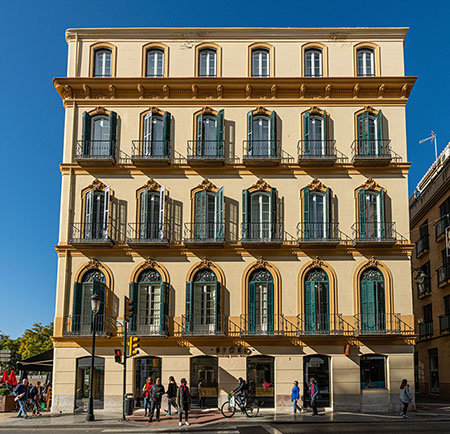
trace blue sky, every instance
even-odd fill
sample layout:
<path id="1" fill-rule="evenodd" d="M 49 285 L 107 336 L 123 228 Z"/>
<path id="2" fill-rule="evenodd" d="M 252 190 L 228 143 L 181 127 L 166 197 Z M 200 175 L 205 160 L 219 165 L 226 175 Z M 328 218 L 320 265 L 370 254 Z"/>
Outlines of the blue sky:
<path id="1" fill-rule="evenodd" d="M 219 27 L 226 26 L 249 27 L 353 27 L 410 26 L 405 47 L 406 74 L 419 76 L 407 106 L 407 129 L 409 160 L 413 162 L 409 180 L 410 192 L 434 159 L 434 148 L 428 144 L 419 145 L 418 140 L 429 136 L 431 129 L 437 133 L 439 150 L 450 140 L 450 124 L 443 97 L 449 94 L 448 70 L 450 69 L 448 19 L 449 7 L 446 1 L 431 2 L 380 0 L 375 2 L 323 0 L 316 2 L 286 0 L 282 2 L 258 0 L 216 2 L 104 0 L 48 1 L 23 0 L 2 3 L 0 16 L 1 26 L 0 50 L 2 58 L 0 76 L 2 102 L 0 110 L 1 140 L 1 176 L 0 239 L 0 330 L 16 337 L 35 322 L 48 322 L 53 319 L 57 260 L 53 246 L 57 243 L 61 178 L 58 166 L 62 157 L 64 110 L 60 99 L 52 85 L 52 77 L 65 75 L 67 50 L 64 33 L 67 28 L 86 27 Z"/>

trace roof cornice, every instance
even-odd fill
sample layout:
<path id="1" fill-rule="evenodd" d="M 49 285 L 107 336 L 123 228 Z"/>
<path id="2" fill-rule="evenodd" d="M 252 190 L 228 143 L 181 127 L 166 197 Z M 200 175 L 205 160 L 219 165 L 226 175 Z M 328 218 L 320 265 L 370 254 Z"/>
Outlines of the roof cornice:
<path id="1" fill-rule="evenodd" d="M 256 27 L 240 28 L 233 27 L 225 28 L 155 28 L 90 28 L 66 29 L 66 41 L 77 39 L 105 39 L 109 40 L 126 39 L 141 39 L 146 40 L 150 39 L 165 40 L 203 40 L 207 39 L 220 40 L 255 40 L 259 39 L 268 40 L 278 39 L 282 40 L 291 39 L 321 40 L 330 41 L 357 40 L 378 40 L 385 39 L 404 40 L 409 29 L 408 27 L 358 27 L 352 28 L 348 27 L 336 28 L 260 28 Z"/>

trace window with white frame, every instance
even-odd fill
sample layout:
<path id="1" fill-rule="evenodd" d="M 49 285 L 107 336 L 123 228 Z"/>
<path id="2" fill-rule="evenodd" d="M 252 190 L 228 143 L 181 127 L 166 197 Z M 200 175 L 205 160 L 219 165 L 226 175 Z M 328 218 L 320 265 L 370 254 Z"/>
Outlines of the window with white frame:
<path id="1" fill-rule="evenodd" d="M 251 58 L 252 62 L 251 68 L 251 72 L 252 77 L 269 77 L 270 63 L 270 57 L 269 50 L 260 48 L 252 50 L 252 54 Z"/>
<path id="2" fill-rule="evenodd" d="M 370 48 L 362 48 L 357 51 L 357 76 L 375 76 L 375 59 L 374 50 Z"/>
<path id="3" fill-rule="evenodd" d="M 315 48 L 313 49 L 309 49 L 305 51 L 305 77 L 323 77 L 323 67 L 322 50 Z"/>
<path id="4" fill-rule="evenodd" d="M 217 55 L 216 50 L 209 48 L 200 50 L 199 55 L 199 77 L 217 77 Z"/>
<path id="5" fill-rule="evenodd" d="M 147 49 L 146 70 L 146 77 L 164 77 L 164 50 L 160 49 Z"/>
<path id="6" fill-rule="evenodd" d="M 112 50 L 104 48 L 101 48 L 94 51 L 94 77 L 111 77 L 112 73 Z"/>

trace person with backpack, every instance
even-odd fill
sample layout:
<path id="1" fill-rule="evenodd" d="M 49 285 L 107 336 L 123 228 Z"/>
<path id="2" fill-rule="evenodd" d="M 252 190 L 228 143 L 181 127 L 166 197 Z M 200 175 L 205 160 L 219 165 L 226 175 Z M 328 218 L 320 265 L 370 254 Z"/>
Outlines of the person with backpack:
<path id="1" fill-rule="evenodd" d="M 241 377 L 239 377 L 238 381 L 239 383 L 237 387 L 232 391 L 233 396 L 236 396 L 240 404 L 242 405 L 245 399 L 249 396 L 250 392 L 249 387 L 246 381 Z"/>
<path id="2" fill-rule="evenodd" d="M 409 386 L 406 379 L 403 379 L 401 384 L 400 387 L 400 400 L 403 406 L 402 410 L 400 414 L 403 418 L 407 418 L 407 412 L 409 404 L 412 400 L 412 396 L 409 389 Z"/>
<path id="3" fill-rule="evenodd" d="M 156 419 L 158 423 L 160 420 L 160 412 L 162 397 L 165 393 L 165 388 L 161 383 L 161 379 L 157 377 L 155 385 L 154 383 L 152 387 L 151 386 L 150 393 L 151 407 L 149 415 L 149 423 L 153 422 L 152 421 L 155 409 L 156 409 Z"/>
<path id="4" fill-rule="evenodd" d="M 188 416 L 191 404 L 191 397 L 187 383 L 186 379 L 182 378 L 180 381 L 180 385 L 177 392 L 177 403 L 179 414 L 179 426 L 183 425 L 182 424 L 182 413 L 185 412 L 185 424 L 189 426 Z"/>
<path id="5" fill-rule="evenodd" d="M 148 377 L 142 389 L 142 391 L 144 399 L 144 410 L 145 412 L 144 417 L 146 417 L 150 411 L 150 390 L 153 385 L 153 381 L 152 377 Z"/>
<path id="6" fill-rule="evenodd" d="M 177 411 L 178 407 L 176 401 L 177 394 L 177 390 L 178 388 L 175 380 L 173 376 L 169 376 L 169 382 L 167 390 L 168 406 L 168 408 L 166 416 L 171 416 L 171 406 L 173 406 Z"/>
<path id="7" fill-rule="evenodd" d="M 300 390 L 298 385 L 298 381 L 294 381 L 294 385 L 292 389 L 291 398 L 292 398 L 294 410 L 294 414 L 296 414 L 297 410 L 301 413 L 302 409 L 297 403 L 300 398 Z"/>
<path id="8" fill-rule="evenodd" d="M 36 385 L 31 388 L 30 392 L 30 396 L 31 402 L 33 406 L 33 415 L 40 416 L 40 411 L 42 396 L 42 389 L 40 381 L 37 381 Z"/>
<path id="9" fill-rule="evenodd" d="M 311 403 L 311 407 L 313 411 L 313 415 L 318 415 L 317 406 L 317 401 L 319 394 L 319 388 L 317 382 L 314 378 L 310 378 L 310 389 Z"/>

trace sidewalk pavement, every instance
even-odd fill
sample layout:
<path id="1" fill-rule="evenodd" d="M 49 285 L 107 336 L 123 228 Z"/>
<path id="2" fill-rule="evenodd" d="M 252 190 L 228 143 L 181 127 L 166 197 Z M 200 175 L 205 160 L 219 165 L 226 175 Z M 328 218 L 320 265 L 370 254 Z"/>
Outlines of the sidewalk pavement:
<path id="1" fill-rule="evenodd" d="M 73 414 L 58 414 L 44 413 L 39 417 L 30 416 L 26 419 L 16 417 L 16 413 L 0 413 L 0 428 L 19 429 L 26 427 L 32 427 L 37 429 L 62 428 L 98 428 L 127 427 L 146 430 L 151 426 L 152 430 L 159 431 L 177 431 L 181 429 L 185 431 L 190 429 L 210 431 L 215 428 L 222 428 L 253 424 L 292 424 L 301 423 L 305 424 L 324 423 L 377 423 L 390 422 L 401 419 L 398 413 L 394 414 L 381 414 L 346 412 L 322 412 L 317 416 L 313 416 L 309 410 L 296 415 L 268 410 L 262 410 L 257 418 L 248 418 L 244 415 L 236 413 L 235 417 L 228 419 L 224 418 L 219 410 L 193 410 L 189 415 L 190 427 L 184 426 L 179 428 L 178 417 L 176 413 L 170 417 L 162 416 L 160 422 L 153 421 L 150 425 L 142 410 L 137 411 L 124 422 L 121 418 L 121 414 L 108 412 L 104 410 L 95 410 L 95 422 L 86 422 L 85 413 Z M 405 422 L 450 421 L 450 406 L 445 404 L 440 407 L 436 405 L 430 406 L 425 405 L 417 410 L 409 412 Z"/>

